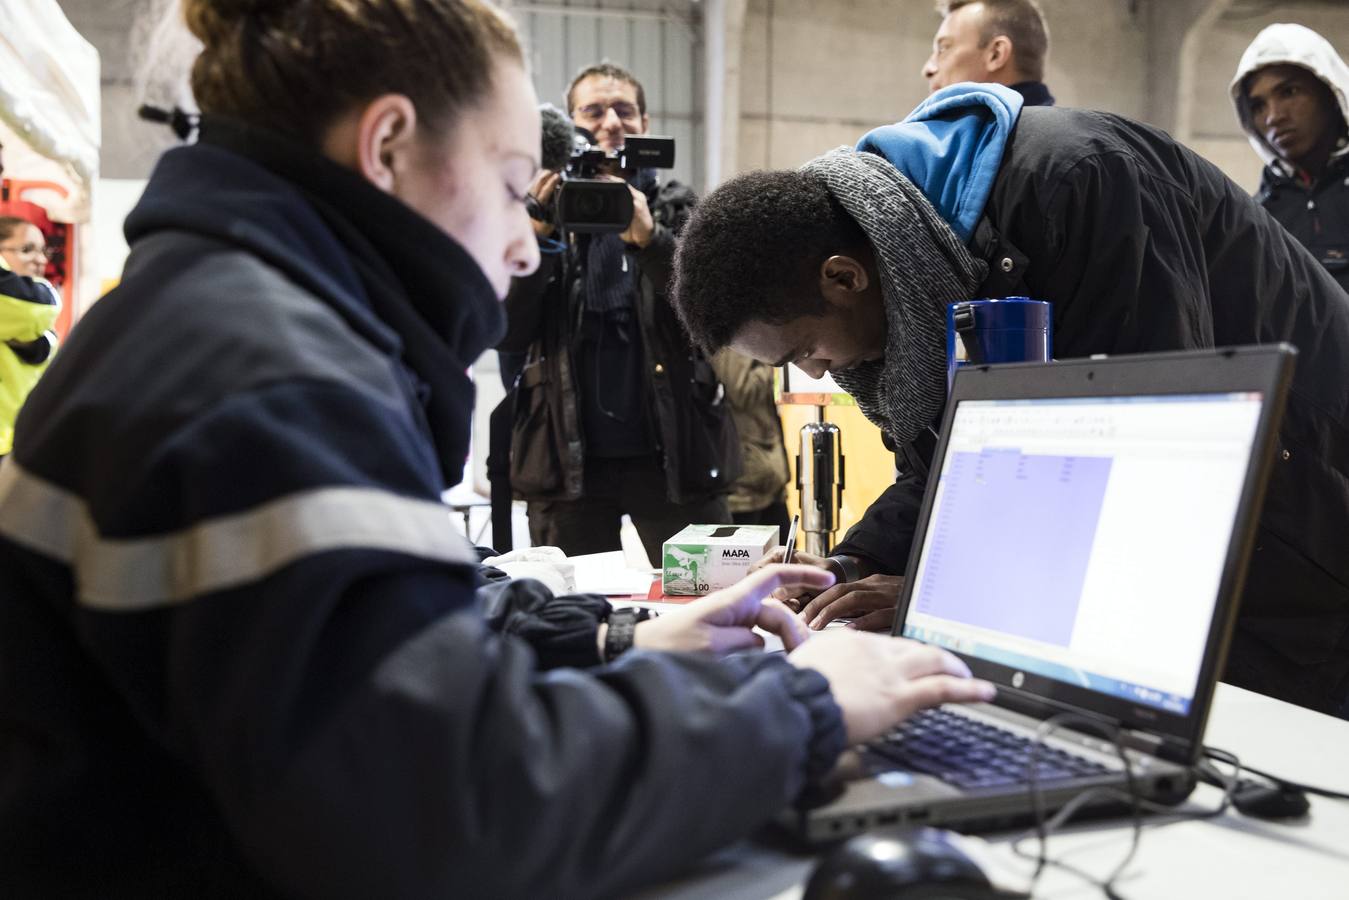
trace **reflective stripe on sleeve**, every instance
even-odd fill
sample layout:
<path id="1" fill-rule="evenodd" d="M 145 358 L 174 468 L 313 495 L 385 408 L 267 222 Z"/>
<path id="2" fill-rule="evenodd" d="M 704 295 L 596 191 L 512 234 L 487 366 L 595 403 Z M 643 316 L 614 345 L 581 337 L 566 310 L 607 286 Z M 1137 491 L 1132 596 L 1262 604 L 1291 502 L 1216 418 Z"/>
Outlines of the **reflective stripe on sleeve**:
<path id="1" fill-rule="evenodd" d="M 257 581 L 287 565 L 312 555 L 335 550 L 384 550 L 446 563 L 475 564 L 478 557 L 469 542 L 451 527 L 450 510 L 440 503 L 401 496 L 377 489 L 358 487 L 321 488 L 287 495 L 241 513 L 204 520 L 174 533 L 134 539 L 111 539 L 100 536 L 83 499 L 26 471 L 10 457 L 0 467 L 0 535 L 22 546 L 66 564 L 73 569 L 78 603 L 106 611 L 138 611 L 188 601 L 195 597 Z"/>

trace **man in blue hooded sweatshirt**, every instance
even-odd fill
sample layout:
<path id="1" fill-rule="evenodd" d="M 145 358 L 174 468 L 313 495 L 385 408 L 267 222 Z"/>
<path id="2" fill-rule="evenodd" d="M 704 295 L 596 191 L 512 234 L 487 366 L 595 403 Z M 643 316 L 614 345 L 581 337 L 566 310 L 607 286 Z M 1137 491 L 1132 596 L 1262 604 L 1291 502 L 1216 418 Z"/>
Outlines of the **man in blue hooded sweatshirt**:
<path id="1" fill-rule="evenodd" d="M 1225 680 L 1323 711 L 1349 716 L 1349 559 L 1341 551 L 1349 507 L 1349 299 L 1308 252 L 1215 167 L 1156 129 L 1105 112 L 1024 106 L 1020 95 L 1002 86 L 960 84 L 936 92 L 901 123 L 873 130 L 855 148 L 840 148 L 794 171 L 751 173 L 729 181 L 703 200 L 683 236 L 676 262 L 675 304 L 692 338 L 709 351 L 725 345 L 773 364 L 793 362 L 814 376 L 830 371 L 895 448 L 900 476 L 826 559 L 795 555 L 833 570 L 842 582 L 810 600 L 801 612 L 814 627 L 851 615 L 861 628 L 889 628 L 920 505 L 945 393 L 945 304 L 962 299 L 1024 295 L 1051 301 L 1057 358 L 1286 341 L 1300 348 L 1297 373 L 1281 432 L 1282 455 L 1271 479 Z"/>

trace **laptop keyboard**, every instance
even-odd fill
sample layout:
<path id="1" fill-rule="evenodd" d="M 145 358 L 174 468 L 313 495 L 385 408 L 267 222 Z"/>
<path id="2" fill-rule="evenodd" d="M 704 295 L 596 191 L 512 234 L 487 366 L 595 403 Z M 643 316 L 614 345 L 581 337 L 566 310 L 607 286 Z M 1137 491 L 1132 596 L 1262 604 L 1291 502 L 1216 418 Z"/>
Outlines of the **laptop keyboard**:
<path id="1" fill-rule="evenodd" d="M 929 774 L 959 788 L 984 788 L 1026 783 L 1030 779 L 1029 768 L 1034 741 L 994 725 L 942 709 L 929 709 L 912 716 L 886 737 L 867 746 L 871 751 L 909 771 Z M 1041 745 L 1036 753 L 1038 781 L 1048 782 L 1107 774 L 1110 770 L 1095 762 L 1049 745 Z"/>

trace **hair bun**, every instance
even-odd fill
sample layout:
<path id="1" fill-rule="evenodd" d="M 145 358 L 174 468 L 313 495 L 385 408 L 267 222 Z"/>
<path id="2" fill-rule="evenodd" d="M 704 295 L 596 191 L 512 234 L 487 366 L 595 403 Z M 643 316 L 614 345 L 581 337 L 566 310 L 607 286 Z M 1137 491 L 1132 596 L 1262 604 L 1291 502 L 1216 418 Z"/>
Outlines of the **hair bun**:
<path id="1" fill-rule="evenodd" d="M 238 28 L 246 17 L 259 16 L 278 13 L 297 5 L 300 0 L 184 0 L 183 5 L 184 18 L 191 32 L 208 47 L 215 45 Z"/>
<path id="2" fill-rule="evenodd" d="M 335 118 L 386 93 L 406 96 L 417 109 L 417 122 L 427 124 L 420 133 L 428 141 L 493 90 L 497 60 L 524 67 L 524 54 L 508 18 L 489 0 L 181 0 L 185 22 L 203 45 L 192 65 L 191 84 L 196 106 L 204 116 L 225 116 L 318 147 Z"/>
<path id="3" fill-rule="evenodd" d="M 288 7 L 297 5 L 298 0 L 204 0 L 203 5 L 214 7 L 221 16 L 239 16 L 280 11 Z"/>

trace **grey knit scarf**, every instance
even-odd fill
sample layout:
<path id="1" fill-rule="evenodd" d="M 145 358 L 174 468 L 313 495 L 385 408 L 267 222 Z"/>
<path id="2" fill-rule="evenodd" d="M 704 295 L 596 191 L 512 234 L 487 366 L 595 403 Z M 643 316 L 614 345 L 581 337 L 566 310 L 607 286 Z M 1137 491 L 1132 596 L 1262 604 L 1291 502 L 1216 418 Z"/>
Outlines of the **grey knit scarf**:
<path id="1" fill-rule="evenodd" d="M 838 384 L 853 396 L 866 417 L 885 431 L 898 447 L 910 442 L 932 423 L 944 403 L 946 391 L 945 315 L 948 303 L 970 299 L 987 274 L 987 263 L 974 257 L 915 185 L 893 165 L 879 156 L 841 147 L 804 165 L 801 170 L 822 178 L 831 193 L 862 228 L 875 251 L 886 309 L 887 331 L 884 359 L 830 373 Z"/>

